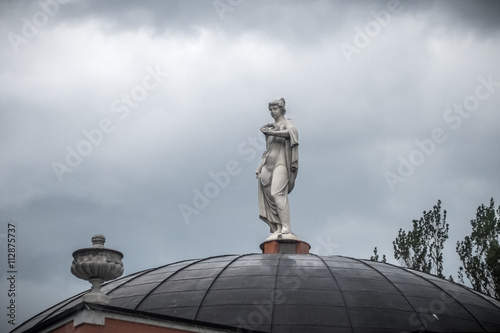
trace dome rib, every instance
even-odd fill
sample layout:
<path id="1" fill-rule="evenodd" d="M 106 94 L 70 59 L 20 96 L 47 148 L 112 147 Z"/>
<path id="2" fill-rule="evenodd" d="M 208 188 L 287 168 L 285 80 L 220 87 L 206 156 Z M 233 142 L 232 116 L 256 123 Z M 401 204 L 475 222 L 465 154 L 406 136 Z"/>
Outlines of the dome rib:
<path id="1" fill-rule="evenodd" d="M 169 265 L 164 265 L 159 267 L 150 269 L 145 269 L 147 270 L 140 271 L 134 276 L 132 278 L 126 279 L 128 276 L 112 281 L 107 284 L 104 284 L 103 287 L 104 288 L 110 284 L 115 283 L 123 279 L 125 279 L 125 281 L 106 292 L 107 296 L 111 294 L 120 287 L 126 283 L 127 283 L 131 282 L 142 276 L 151 272 L 153 272 L 158 269 L 160 269 Z"/>
<path id="2" fill-rule="evenodd" d="M 156 287 L 152 288 L 149 292 L 144 295 L 140 302 L 139 301 L 133 310 L 137 310 L 142 303 L 155 291 L 161 286 L 169 280 L 169 279 L 183 271 L 187 268 L 197 264 L 201 262 L 210 260 L 215 258 L 226 257 L 227 257 L 227 255 L 223 255 L 221 256 L 216 256 L 204 258 L 196 260 L 193 260 L 192 262 L 177 270 L 172 274 L 167 277 L 159 283 Z M 168 266 L 170 265 L 164 265 L 166 266 L 161 266 L 163 267 Z M 161 268 L 156 268 L 159 269 Z"/>
<path id="3" fill-rule="evenodd" d="M 106 292 L 107 296 L 108 295 L 112 293 L 117 289 L 123 285 L 123 284 L 132 282 L 146 274 L 151 273 L 169 266 L 186 262 L 195 261 L 192 259 L 190 260 L 183 260 L 153 268 L 143 270 L 143 271 L 136 272 L 134 277 L 126 276 L 122 277 L 116 280 L 110 281 L 103 285 L 103 289 L 107 285 L 115 283 L 123 279 L 129 278 L 121 284 Z"/>
<path id="4" fill-rule="evenodd" d="M 207 289 L 200 302 L 198 306 L 198 308 L 194 317 L 195 321 L 198 316 L 200 310 L 210 290 L 221 274 L 233 263 L 237 260 L 243 257 L 248 256 L 253 254 L 244 254 L 242 255 L 237 256 L 221 269 L 219 273 L 215 276 L 210 284 Z"/>
<path id="5" fill-rule="evenodd" d="M 493 302 L 493 299 L 490 299 L 486 297 L 484 297 L 485 295 L 477 291 L 472 289 L 473 290 L 468 290 L 475 294 L 480 296 L 491 304 L 500 310 L 500 303 L 496 304 L 498 303 Z"/>
<path id="6" fill-rule="evenodd" d="M 103 292 L 111 295 L 110 306 L 123 309 L 130 313 L 150 314 L 155 318 L 171 317 L 228 326 L 240 330 L 255 330 L 278 333 L 329 332 L 337 329 L 341 332 L 361 331 L 372 332 L 430 331 L 435 332 L 468 332 L 473 331 L 500 332 L 500 302 L 466 287 L 429 274 L 390 264 L 341 256 L 320 256 L 316 254 L 263 254 L 251 253 L 214 256 L 201 259 L 185 260 L 134 273 L 103 285 Z M 82 308 L 82 297 L 87 290 L 49 308 L 18 326 L 13 332 L 29 331 L 35 332 L 56 320 L 61 320 L 61 316 Z"/>
<path id="7" fill-rule="evenodd" d="M 331 267 L 327 264 L 323 258 L 318 255 L 314 254 L 311 255 L 313 255 L 320 259 L 321 262 L 323 263 L 330 273 L 337 286 L 343 302 L 346 307 L 346 315 L 349 322 L 349 326 L 352 327 L 352 323 L 351 319 L 347 310 L 347 305 L 342 289 L 341 289 L 335 276 L 332 271 Z"/>
<path id="8" fill-rule="evenodd" d="M 449 297 L 455 300 L 466 312 L 470 314 L 483 330 L 484 332 L 488 332 L 488 330 L 484 327 L 479 319 L 466 307 L 457 298 L 453 297 L 453 295 L 445 290 L 437 284 L 432 281 L 430 280 L 432 279 L 426 279 L 422 276 L 409 269 L 405 269 L 405 270 L 413 275 L 418 276 L 419 278 L 424 280 L 431 284 L 440 290 L 444 293 Z M 465 287 L 462 288 L 468 292 L 470 292 L 470 290 Z"/>
<path id="9" fill-rule="evenodd" d="M 275 303 L 274 301 L 276 298 L 277 284 L 279 272 L 280 265 L 282 257 L 280 254 L 276 267 L 276 271 L 273 288 L 273 300 L 271 300 L 272 307 L 271 311 L 271 315 L 270 322 L 271 332 L 274 325 L 274 321 Z"/>
<path id="10" fill-rule="evenodd" d="M 366 261 L 358 259 L 352 258 L 355 260 L 369 267 L 373 270 L 377 272 L 379 274 L 395 288 L 402 296 L 413 310 L 415 314 L 416 314 L 421 325 L 421 328 L 425 330 L 426 329 L 423 321 L 418 312 L 402 291 L 385 275 L 379 270 L 373 266 L 368 264 Z"/>

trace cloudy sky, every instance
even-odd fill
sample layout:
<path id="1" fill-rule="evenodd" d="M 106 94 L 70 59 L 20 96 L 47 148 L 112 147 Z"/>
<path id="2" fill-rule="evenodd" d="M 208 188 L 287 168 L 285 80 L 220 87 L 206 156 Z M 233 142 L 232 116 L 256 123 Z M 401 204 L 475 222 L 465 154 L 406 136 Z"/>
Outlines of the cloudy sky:
<path id="1" fill-rule="evenodd" d="M 450 224 L 450 238 L 445 247 L 445 275 L 456 275 L 459 263 L 454 244 L 468 234 L 477 206 L 494 198 L 500 203 L 499 151 L 500 97 L 500 3 L 492 1 L 256 1 L 242 0 L 190 1 L 0 1 L 0 175 L 1 309 L 7 305 L 7 230 L 9 223 L 15 225 L 16 249 L 17 324 L 49 306 L 89 287 L 88 283 L 71 276 L 72 251 L 90 245 L 90 237 L 98 232 L 107 236 L 107 246 L 124 252 L 125 274 L 181 260 L 226 254 L 259 252 L 259 245 L 269 234 L 268 226 L 258 219 L 256 171 L 263 148 L 260 126 L 272 121 L 266 104 L 283 96 L 287 102 L 287 116 L 293 120 L 299 132 L 300 167 L 296 185 L 290 197 L 293 233 L 311 244 L 313 253 L 369 258 L 375 245 L 394 265 L 392 242 L 400 228 L 411 229 L 411 222 L 441 200 Z M 13 328 L 2 315 L 1 328 Z"/>

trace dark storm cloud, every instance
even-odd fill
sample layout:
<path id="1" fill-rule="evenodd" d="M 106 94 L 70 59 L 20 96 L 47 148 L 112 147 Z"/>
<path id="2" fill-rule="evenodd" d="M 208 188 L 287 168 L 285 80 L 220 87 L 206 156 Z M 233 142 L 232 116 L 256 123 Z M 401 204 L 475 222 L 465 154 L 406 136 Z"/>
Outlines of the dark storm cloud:
<path id="1" fill-rule="evenodd" d="M 200 27 L 213 26 L 235 33 L 253 30 L 274 34 L 285 39 L 296 38 L 301 41 L 319 38 L 323 33 L 333 31 L 347 23 L 357 16 L 356 20 L 370 19 L 369 11 L 378 11 L 385 8 L 392 2 L 401 4 L 406 10 L 406 15 L 416 15 L 421 12 L 424 18 L 432 11 L 438 10 L 436 17 L 431 18 L 431 25 L 445 22 L 449 29 L 460 28 L 486 32 L 495 31 L 499 28 L 500 3 L 494 0 L 418 1 L 407 0 L 347 1 L 326 1 L 316 0 L 304 2 L 299 0 L 289 1 L 267 1 L 261 0 L 232 2 L 220 1 L 227 6 L 216 6 L 214 1 L 133 1 L 101 1 L 93 0 L 70 3 L 65 9 L 66 20 L 99 19 L 106 25 L 116 30 L 133 30 L 143 27 L 150 27 L 160 34 L 167 30 L 181 31 L 191 33 Z"/>
<path id="2" fill-rule="evenodd" d="M 313 246 L 313 252 L 368 258 L 374 245 L 391 259 L 392 242 L 399 228 L 411 228 L 411 221 L 441 198 L 456 232 L 447 245 L 448 274 L 456 274 L 453 242 L 468 232 L 467 224 L 478 205 L 498 196 L 498 160 L 493 144 L 499 141 L 500 74 L 497 69 L 499 49 L 495 3 L 470 1 L 401 1 L 401 11 L 382 27 L 374 15 L 387 12 L 390 1 L 247 1 L 236 2 L 221 17 L 211 1 L 74 1 L 64 5 L 15 53 L 6 37 L 1 42 L 0 138 L 1 230 L 7 219 L 19 224 L 25 294 L 19 301 L 26 306 L 25 318 L 70 295 L 88 286 L 72 277 L 68 271 L 72 250 L 89 245 L 93 233 L 105 233 L 110 246 L 125 252 L 126 273 L 174 261 L 220 254 L 257 252 L 268 231 L 257 215 L 255 168 L 265 147 L 252 146 L 261 135 L 259 126 L 270 121 L 267 102 L 285 96 L 288 113 L 300 131 L 300 169 L 296 187 L 290 198 L 294 232 Z M 50 163 L 67 163 L 68 148 L 75 150 L 87 137 L 82 133 L 98 128 L 101 119 L 111 118 L 116 128 L 59 181 Z M 0 3 L 0 30 L 4 38 L 10 32 L 21 34 L 26 20 L 42 10 L 39 2 L 10 1 Z M 241 170 L 185 220 L 178 206 L 182 204 L 193 206 L 194 197 L 226 170 L 229 161 L 236 161 Z M 391 190 L 383 174 L 388 171 L 397 175 L 400 160 L 419 155 L 426 159 Z M 492 79 L 489 88 L 481 88 L 479 105 L 472 112 L 447 114 L 456 103 L 472 102 L 480 77 Z M 379 28 L 347 61 L 339 46 L 343 42 L 355 45 L 356 34 L 368 26 Z M 166 73 L 157 88 L 148 91 L 145 98 L 140 92 L 149 65 Z M 434 128 L 443 128 L 448 140 L 435 145 L 429 156 L 422 153 L 416 142 L 428 141 Z M 51 278 L 52 273 L 72 281 L 72 287 L 59 293 Z M 50 304 L 30 304 L 31 290 L 50 299 Z M 137 105 L 124 102 L 135 92 Z M 121 112 L 112 106 L 117 99 Z"/>
<path id="3" fill-rule="evenodd" d="M 157 36 L 166 33 L 198 34 L 201 28 L 219 29 L 230 35 L 238 35 L 248 32 L 263 33 L 273 38 L 279 43 L 296 43 L 305 44 L 318 42 L 326 35 L 330 35 L 346 24 L 365 23 L 372 18 L 369 12 L 386 9 L 389 2 L 395 0 L 359 1 L 334 1 L 314 0 L 305 2 L 300 0 L 282 1 L 264 1 L 266 0 L 228 2 L 224 0 L 218 2 L 201 0 L 191 1 L 176 0 L 172 1 L 91 1 L 74 1 L 57 6 L 63 15 L 57 14 L 54 18 L 55 22 L 61 23 L 80 24 L 87 21 L 98 21 L 103 30 L 112 33 L 120 33 L 144 28 L 151 29 Z M 9 19 L 18 21 L 23 17 L 28 17 L 41 8 L 32 3 L 22 1 L 2 6 L 5 14 L 9 13 Z M 401 1 L 404 6 L 409 5 L 413 8 L 428 7 L 424 5 L 414 5 Z"/>
<path id="4" fill-rule="evenodd" d="M 67 20 L 83 21 L 91 19 L 101 20 L 104 27 L 112 31 L 119 32 L 139 29 L 143 27 L 152 28 L 158 34 L 162 34 L 166 30 L 181 31 L 185 33 L 190 33 L 195 32 L 197 27 L 204 26 L 214 18 L 206 14 L 213 9 L 211 2 L 199 0 L 193 1 L 184 1 L 180 0 L 170 1 L 104 1 L 91 1 L 75 2 L 68 5 L 66 17 Z"/>
<path id="5" fill-rule="evenodd" d="M 168 30 L 180 31 L 191 33 L 200 27 L 213 26 L 236 33 L 249 30 L 262 31 L 292 38 L 296 34 L 300 39 L 320 37 L 323 32 L 335 30 L 349 21 L 354 22 L 365 18 L 370 19 L 370 12 L 386 8 L 390 2 L 399 4 L 407 9 L 407 15 L 425 14 L 423 18 L 431 11 L 436 11 L 433 24 L 442 23 L 450 28 L 465 26 L 474 30 L 486 31 L 499 29 L 500 2 L 492 0 L 419 1 L 407 0 L 384 0 L 334 1 L 314 0 L 305 2 L 300 0 L 280 1 L 267 1 L 263 0 L 249 1 L 219 1 L 227 6 L 217 7 L 214 1 L 195 0 L 189 1 L 176 0 L 168 1 L 104 1 L 90 0 L 88 1 L 73 1 L 59 5 L 59 10 L 64 10 L 64 21 L 102 20 L 103 27 L 117 31 L 135 30 L 144 27 L 153 28 L 156 33 L 161 34 Z M 2 6 L 4 16 L 9 14 L 12 19 L 38 9 L 37 3 L 25 1 L 5 1 Z"/>
<path id="6" fill-rule="evenodd" d="M 459 0 L 455 1 L 436 1 L 434 5 L 440 10 L 434 19 L 435 24 L 442 24 L 450 30 L 459 30 L 472 31 L 483 37 L 488 37 L 489 34 L 498 32 L 500 28 L 500 2 L 493 0 Z"/>

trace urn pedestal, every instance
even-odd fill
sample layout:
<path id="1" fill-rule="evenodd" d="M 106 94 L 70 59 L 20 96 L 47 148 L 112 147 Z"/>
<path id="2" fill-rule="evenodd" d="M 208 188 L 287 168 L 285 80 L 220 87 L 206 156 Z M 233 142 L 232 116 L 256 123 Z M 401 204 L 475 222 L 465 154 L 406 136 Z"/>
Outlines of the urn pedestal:
<path id="1" fill-rule="evenodd" d="M 90 292 L 83 297 L 84 302 L 103 304 L 109 304 L 109 297 L 105 294 L 101 292 L 101 285 L 106 281 L 112 280 L 121 276 L 124 272 L 122 260 L 123 256 L 121 252 L 111 249 L 104 248 L 105 237 L 99 234 L 92 237 L 92 247 L 79 249 L 73 252 L 73 260 L 71 268 L 71 273 L 79 278 L 90 282 L 92 286 Z"/>

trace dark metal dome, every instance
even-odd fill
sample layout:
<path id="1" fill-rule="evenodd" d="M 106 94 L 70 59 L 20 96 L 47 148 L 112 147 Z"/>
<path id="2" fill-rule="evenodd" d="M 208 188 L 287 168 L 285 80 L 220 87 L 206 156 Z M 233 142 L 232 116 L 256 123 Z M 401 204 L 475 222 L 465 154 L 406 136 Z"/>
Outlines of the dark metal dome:
<path id="1" fill-rule="evenodd" d="M 500 302 L 496 300 L 465 287 L 431 275 L 383 263 L 338 256 L 319 256 L 312 254 L 247 254 L 243 255 L 230 255 L 183 261 L 139 272 L 103 285 L 102 289 L 110 298 L 110 306 L 132 310 L 268 332 L 399 332 L 403 331 L 456 332 L 500 332 Z M 49 319 L 82 302 L 82 293 L 47 310 L 24 323 L 12 332 L 21 332 Z"/>

